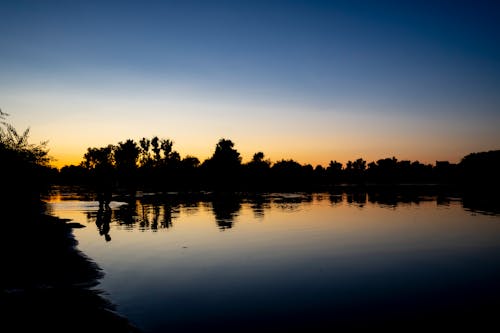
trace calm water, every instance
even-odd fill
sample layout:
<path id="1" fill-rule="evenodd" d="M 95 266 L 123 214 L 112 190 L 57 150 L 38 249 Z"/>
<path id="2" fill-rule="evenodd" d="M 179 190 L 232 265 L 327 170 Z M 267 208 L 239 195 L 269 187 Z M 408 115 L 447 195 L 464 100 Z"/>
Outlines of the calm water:
<path id="1" fill-rule="evenodd" d="M 446 326 L 469 319 L 484 323 L 499 309 L 500 287 L 500 216 L 493 214 L 485 214 L 465 208 L 460 198 L 414 197 L 407 199 L 386 200 L 364 194 L 272 194 L 255 197 L 227 197 L 189 199 L 161 198 L 146 195 L 133 200 L 116 198 L 106 211 L 99 210 L 99 203 L 78 195 L 61 192 L 49 197 L 50 212 L 58 217 L 71 219 L 87 227 L 75 230 L 80 249 L 99 264 L 106 274 L 99 287 L 118 306 L 117 310 L 146 332 L 234 331 L 288 331 L 299 328 L 305 331 L 331 330 L 337 327 L 359 327 L 379 324 L 404 325 L 438 319 Z"/>

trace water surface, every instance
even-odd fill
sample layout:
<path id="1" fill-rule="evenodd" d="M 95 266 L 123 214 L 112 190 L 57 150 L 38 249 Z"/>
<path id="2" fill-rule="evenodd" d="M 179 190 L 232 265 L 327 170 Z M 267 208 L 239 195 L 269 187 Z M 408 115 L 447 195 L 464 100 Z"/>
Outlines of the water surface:
<path id="1" fill-rule="evenodd" d="M 254 196 L 210 196 L 193 198 L 161 197 L 146 195 L 133 199 L 116 197 L 108 209 L 100 209 L 98 201 L 60 191 L 49 198 L 51 214 L 84 224 L 88 227 L 74 230 L 80 249 L 99 264 L 106 273 L 99 286 L 118 307 L 118 311 L 146 332 L 234 331 L 289 331 L 293 329 L 327 331 L 337 328 L 360 328 L 381 325 L 407 329 L 409 325 L 436 322 L 445 327 L 486 323 L 499 307 L 500 283 L 500 216 L 465 208 L 461 198 L 416 196 L 409 199 L 383 200 L 376 194 L 283 193 Z"/>

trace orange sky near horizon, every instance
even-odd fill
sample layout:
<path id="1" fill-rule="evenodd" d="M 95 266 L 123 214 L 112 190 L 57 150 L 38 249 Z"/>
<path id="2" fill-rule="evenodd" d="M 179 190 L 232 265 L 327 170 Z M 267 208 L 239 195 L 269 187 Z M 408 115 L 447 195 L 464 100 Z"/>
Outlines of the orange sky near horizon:
<path id="1" fill-rule="evenodd" d="M 7 120 L 20 131 L 30 126 L 30 138 L 33 143 L 49 140 L 48 145 L 55 167 L 80 163 L 88 147 L 101 147 L 130 139 L 137 141 L 144 137 L 156 136 L 173 140 L 175 149 L 183 156 L 190 155 L 198 157 L 202 161 L 212 155 L 216 144 L 220 138 L 232 139 L 244 162 L 250 160 L 255 152 L 261 151 L 273 162 L 283 159 L 294 159 L 300 163 L 327 166 L 332 159 L 344 163 L 361 157 L 369 162 L 388 157 L 434 164 L 437 159 L 459 162 L 462 157 L 472 152 L 498 149 L 500 140 L 495 124 L 500 120 L 495 114 L 480 118 L 473 114 L 462 113 L 459 117 L 451 113 L 438 113 L 422 116 L 418 113 L 399 112 L 395 106 L 382 110 L 364 104 L 318 106 L 305 103 L 277 103 L 273 100 L 245 100 L 219 94 L 211 97 L 195 92 L 164 97 L 160 94 L 123 98 L 128 95 L 126 91 L 108 96 L 78 93 L 62 88 L 39 88 L 37 93 L 7 92 L 4 97 L 4 112 L 11 113 Z"/>

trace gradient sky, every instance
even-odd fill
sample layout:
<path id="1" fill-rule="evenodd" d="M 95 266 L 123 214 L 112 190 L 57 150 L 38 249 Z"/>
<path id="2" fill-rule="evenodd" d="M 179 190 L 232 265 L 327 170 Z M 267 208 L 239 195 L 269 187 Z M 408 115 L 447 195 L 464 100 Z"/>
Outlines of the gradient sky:
<path id="1" fill-rule="evenodd" d="M 361 157 L 370 161 L 391 156 L 431 163 L 440 160 L 458 161 L 467 153 L 500 148 L 500 3 L 496 1 L 112 1 L 12 1 L 0 2 L 0 108 L 11 115 L 8 120 L 21 130 L 30 125 L 32 142 L 47 140 L 56 165 L 79 162 L 88 146 L 98 147 L 132 138 L 158 136 L 172 139 L 181 156 L 191 154 L 203 159 L 211 155 L 218 138 L 231 138 L 246 161 L 255 151 L 262 151 L 274 161 L 291 157 L 302 163 L 325 164 L 334 159 L 343 162 Z"/>

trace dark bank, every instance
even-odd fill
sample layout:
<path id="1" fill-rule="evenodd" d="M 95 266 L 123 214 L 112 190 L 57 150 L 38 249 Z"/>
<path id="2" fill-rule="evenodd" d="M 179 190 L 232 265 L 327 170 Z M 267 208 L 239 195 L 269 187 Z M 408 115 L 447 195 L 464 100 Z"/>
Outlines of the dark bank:
<path id="1" fill-rule="evenodd" d="M 72 234 L 72 228 L 77 228 L 82 226 L 40 213 L 30 213 L 30 207 L 10 205 L 2 211 L 3 217 L 1 249 L 3 265 L 1 283 L 2 332 L 26 332 L 35 330 L 51 332 L 85 332 L 102 330 L 112 332 L 134 332 L 138 331 L 127 320 L 114 311 L 116 307 L 98 290 L 98 284 L 104 273 L 92 260 L 76 249 L 77 243 Z M 12 214 L 6 213 L 11 210 Z"/>

